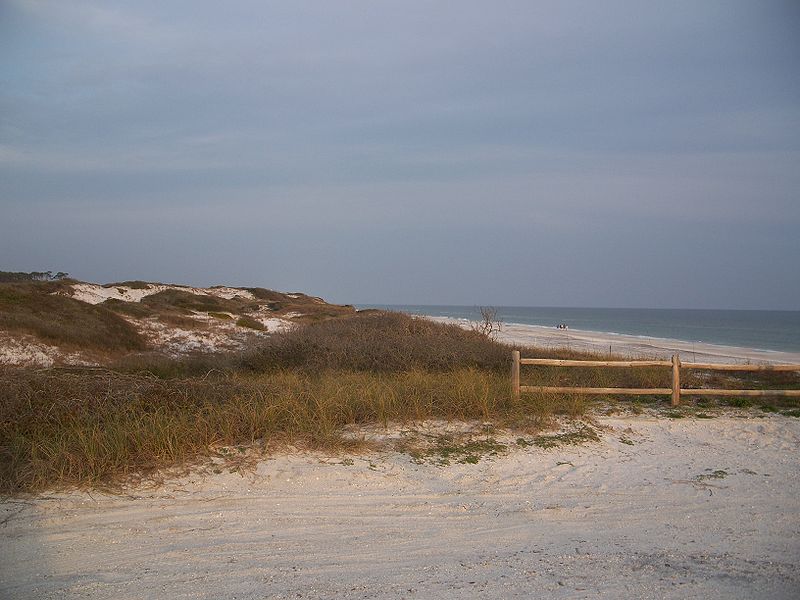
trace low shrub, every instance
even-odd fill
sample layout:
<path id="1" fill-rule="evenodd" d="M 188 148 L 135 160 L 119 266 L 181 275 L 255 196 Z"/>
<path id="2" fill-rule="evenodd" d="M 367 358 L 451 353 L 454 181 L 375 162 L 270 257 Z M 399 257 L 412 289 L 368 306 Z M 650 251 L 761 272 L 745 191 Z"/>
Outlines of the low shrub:
<path id="1" fill-rule="evenodd" d="M 476 332 L 465 330 L 455 325 L 443 324 L 399 313 L 385 312 L 370 312 L 349 317 L 309 324 L 278 335 L 274 335 L 259 348 L 242 357 L 240 366 L 251 371 L 266 372 L 289 368 L 310 371 L 337 369 L 383 373 L 417 370 L 442 371 L 465 368 L 476 368 L 505 373 L 509 367 L 512 347 L 492 340 Z"/>
<path id="2" fill-rule="evenodd" d="M 203 312 L 234 312 L 238 310 L 240 304 L 234 300 L 228 300 L 215 296 L 194 294 L 186 291 L 174 289 L 167 289 L 160 292 L 144 297 L 141 303 L 156 310 L 162 311 L 172 309 L 178 309 L 184 312 L 196 311 Z"/>
<path id="3" fill-rule="evenodd" d="M 251 317 L 247 316 L 241 316 L 236 322 L 236 326 L 243 327 L 259 331 L 265 330 L 265 326 L 259 321 Z"/>

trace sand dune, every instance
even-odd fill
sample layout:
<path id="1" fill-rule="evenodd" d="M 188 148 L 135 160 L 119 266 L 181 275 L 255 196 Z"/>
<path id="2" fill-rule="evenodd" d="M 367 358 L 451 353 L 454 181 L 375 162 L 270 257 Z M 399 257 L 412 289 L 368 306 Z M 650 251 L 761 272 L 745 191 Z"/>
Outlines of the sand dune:
<path id="1" fill-rule="evenodd" d="M 496 459 L 444 467 L 415 463 L 406 455 L 392 453 L 344 458 L 311 454 L 286 455 L 262 462 L 252 474 L 227 473 L 176 480 L 157 490 L 138 489 L 121 496 L 76 493 L 2 502 L 0 594 L 3 598 L 461 598 L 796 598 L 800 585 L 800 479 L 796 459 L 800 443 L 800 420 L 781 416 L 745 419 L 730 415 L 714 419 L 598 418 L 602 440 L 583 446 L 517 449 Z"/>

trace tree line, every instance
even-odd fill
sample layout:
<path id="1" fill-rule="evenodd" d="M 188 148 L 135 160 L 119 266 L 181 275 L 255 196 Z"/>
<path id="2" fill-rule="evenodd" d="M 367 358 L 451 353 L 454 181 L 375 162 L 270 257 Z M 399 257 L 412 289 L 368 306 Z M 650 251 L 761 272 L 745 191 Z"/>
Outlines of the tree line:
<path id="1" fill-rule="evenodd" d="M 20 272 L 0 271 L 0 282 L 4 283 L 34 281 L 57 281 L 67 278 L 69 274 L 61 271 L 57 272 L 48 271 L 40 272 L 36 271 L 30 272 Z"/>

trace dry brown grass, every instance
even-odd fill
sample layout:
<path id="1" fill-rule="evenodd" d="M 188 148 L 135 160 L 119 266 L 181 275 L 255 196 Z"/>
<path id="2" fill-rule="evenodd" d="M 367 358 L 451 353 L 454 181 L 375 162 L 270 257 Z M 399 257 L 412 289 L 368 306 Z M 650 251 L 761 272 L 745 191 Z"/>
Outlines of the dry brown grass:
<path id="1" fill-rule="evenodd" d="M 289 294 L 261 288 L 246 288 L 257 300 L 265 302 L 268 308 L 275 313 L 275 316 L 283 316 L 289 313 L 299 313 L 300 316 L 294 318 L 295 321 L 302 323 L 314 323 L 331 319 L 353 315 L 356 311 L 352 305 L 338 305 L 328 303 L 319 298 L 300 293 L 293 293 Z"/>
<path id="2" fill-rule="evenodd" d="M 257 288 L 250 288 L 256 299 L 246 297 L 245 293 L 228 298 L 192 293 L 184 289 L 168 289 L 146 296 L 139 303 L 112 299 L 96 305 L 72 299 L 74 280 L 33 281 L 26 273 L 5 273 L 7 281 L 0 282 L 0 331 L 26 334 L 66 352 L 82 352 L 103 364 L 111 364 L 123 354 L 149 350 L 145 339 L 136 331 L 135 320 L 156 319 L 166 326 L 189 330 L 205 327 L 206 323 L 196 318 L 198 313 L 222 320 L 231 320 L 240 327 L 256 330 L 265 329 L 258 319 L 269 313 L 281 318 L 291 313 L 294 321 L 302 323 L 314 323 L 355 314 L 353 307 L 328 304 L 321 299 L 301 294 L 288 294 Z M 130 281 L 106 286 L 142 289 L 151 285 L 140 281 Z"/>
<path id="3" fill-rule="evenodd" d="M 545 426 L 555 414 L 581 416 L 596 398 L 570 394 L 547 395 L 525 394 L 517 402 L 511 395 L 509 371 L 512 348 L 475 332 L 399 314 L 372 311 L 347 318 L 313 324 L 271 337 L 264 346 L 245 355 L 200 355 L 178 360 L 146 352 L 119 358 L 112 369 L 0 369 L 0 493 L 14 494 L 54 488 L 109 486 L 151 475 L 159 470 L 203 463 L 221 446 L 245 446 L 257 453 L 277 444 L 290 443 L 315 448 L 334 448 L 349 443 L 344 429 L 352 425 L 400 423 L 433 419 L 490 421 L 498 426 L 529 431 Z M 537 385 L 579 385 L 605 387 L 669 387 L 670 369 L 571 369 L 525 366 L 522 382 Z M 696 382 L 731 387 L 799 386 L 796 375 L 762 374 L 708 381 L 709 374 L 695 373 Z M 591 358 L 585 354 L 523 349 L 523 356 L 552 356 L 560 358 Z M 635 398 L 636 405 L 650 401 L 664 406 L 668 397 Z"/>
<path id="4" fill-rule="evenodd" d="M 92 350 L 115 353 L 143 350 L 147 347 L 145 341 L 127 321 L 101 305 L 94 306 L 54 292 L 64 292 L 65 282 L 42 282 L 38 283 L 0 283 L 0 330 L 27 333 L 49 343 L 69 349 Z"/>
<path id="5" fill-rule="evenodd" d="M 329 304 L 319 299 L 300 294 L 290 295 L 260 288 L 248 288 L 257 300 L 249 299 L 243 296 L 238 296 L 228 299 L 210 295 L 194 294 L 185 290 L 169 289 L 147 296 L 140 302 L 128 302 L 116 300 L 108 300 L 104 304 L 113 311 L 137 318 L 155 317 L 165 324 L 190 329 L 195 327 L 186 320 L 188 316 L 197 313 L 206 313 L 210 316 L 227 320 L 228 314 L 235 315 L 240 326 L 255 329 L 264 329 L 251 315 L 266 309 L 278 317 L 284 317 L 290 313 L 294 314 L 293 321 L 301 323 L 314 323 L 351 315 L 355 313 L 354 307 Z"/>
<path id="6" fill-rule="evenodd" d="M 270 338 L 259 348 L 242 357 L 241 367 L 258 372 L 266 372 L 288 368 L 315 371 L 327 369 L 339 369 L 383 373 L 416 370 L 443 371 L 465 368 L 475 368 L 504 373 L 508 369 L 511 347 L 492 340 L 478 333 L 466 330 L 454 325 L 446 325 L 397 313 L 379 312 L 367 312 L 344 318 L 313 324 Z"/>
<path id="7" fill-rule="evenodd" d="M 285 442 L 316 448 L 343 445 L 342 427 L 353 424 L 401 422 L 433 418 L 495 420 L 506 423 L 531 423 L 530 407 L 512 401 L 506 376 L 472 370 L 460 370 L 448 373 L 412 372 L 380 375 L 337 371 L 312 375 L 295 372 L 249 375 L 213 373 L 203 377 L 164 379 L 141 375 L 126 375 L 107 371 L 5 370 L 0 375 L 0 491 L 9 494 L 39 491 L 48 488 L 89 487 L 112 484 L 149 475 L 159 469 L 202 462 L 217 446 L 245 446 L 258 449 Z"/>

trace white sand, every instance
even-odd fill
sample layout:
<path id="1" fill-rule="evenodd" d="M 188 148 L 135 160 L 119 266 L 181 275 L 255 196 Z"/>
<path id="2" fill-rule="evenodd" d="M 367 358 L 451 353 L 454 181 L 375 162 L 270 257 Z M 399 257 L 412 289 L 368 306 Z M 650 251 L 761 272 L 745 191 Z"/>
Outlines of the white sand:
<path id="1" fill-rule="evenodd" d="M 615 354 L 633 357 L 651 357 L 668 358 L 675 353 L 679 353 L 683 362 L 753 363 L 778 364 L 800 364 L 800 352 L 783 352 L 659 338 L 568 329 L 562 330 L 550 327 L 510 323 L 504 323 L 497 339 L 505 342 L 549 349 L 567 348 L 573 350 L 607 354 L 610 351 Z M 468 320 L 443 317 L 425 317 L 439 322 L 454 323 L 466 328 L 472 327 L 475 323 Z"/>
<path id="2" fill-rule="evenodd" d="M 0 365 L 38 366 L 49 367 L 53 365 L 56 358 L 60 358 L 60 354 L 54 356 L 58 349 L 39 342 L 29 335 L 22 335 L 12 336 L 6 332 L 0 330 Z"/>
<path id="3" fill-rule="evenodd" d="M 601 442 L 548 450 L 529 447 L 492 460 L 444 467 L 413 463 L 407 455 L 388 453 L 344 459 L 311 454 L 283 456 L 260 463 L 255 473 L 187 477 L 155 490 L 138 489 L 119 497 L 75 492 L 0 503 L 0 598 L 197 598 L 220 599 L 291 598 L 720 598 L 797 598 L 800 591 L 800 419 L 772 415 L 764 418 L 658 419 L 647 416 L 599 419 L 604 429 Z M 726 472 L 719 478 L 708 478 L 716 471 Z"/>
<path id="4" fill-rule="evenodd" d="M 154 318 L 140 319 L 125 317 L 150 344 L 165 354 L 176 357 L 194 352 L 207 352 L 239 350 L 260 333 L 251 330 L 235 327 L 235 321 L 220 320 L 206 315 L 195 315 L 196 320 L 202 322 L 204 326 L 193 329 L 185 329 L 177 326 L 167 325 Z"/>
<path id="5" fill-rule="evenodd" d="M 78 300 L 92 304 L 99 304 L 109 299 L 113 299 L 130 302 L 139 302 L 145 297 L 170 289 L 178 290 L 197 295 L 209 295 L 229 299 L 238 296 L 251 300 L 255 299 L 253 294 L 246 290 L 223 286 L 208 288 L 198 288 L 187 286 L 155 284 L 148 284 L 143 288 L 133 288 L 123 285 L 107 287 L 91 283 L 79 283 L 72 286 L 72 297 Z"/>
<path id="6" fill-rule="evenodd" d="M 176 357 L 195 352 L 213 352 L 242 350 L 271 333 L 286 331 L 297 325 L 290 320 L 303 315 L 297 312 L 291 312 L 277 318 L 268 307 L 264 306 L 248 315 L 263 325 L 263 331 L 237 326 L 238 315 L 227 313 L 228 319 L 215 318 L 210 313 L 194 311 L 186 316 L 198 322 L 198 327 L 186 328 L 161 322 L 152 318 L 138 318 L 122 315 L 148 342 L 153 348 L 168 355 Z M 8 365 L 32 367 L 50 367 L 56 365 L 96 365 L 104 363 L 105 357 L 92 355 L 90 351 L 67 351 L 57 346 L 48 344 L 30 335 L 0 331 L 0 365 Z M 139 302 L 147 296 L 169 289 L 173 289 L 204 296 L 210 295 L 228 299 L 239 297 L 256 301 L 252 293 L 243 289 L 221 286 L 205 288 L 172 285 L 150 284 L 143 288 L 134 288 L 122 285 L 107 287 L 91 283 L 78 283 L 71 286 L 72 298 L 91 304 L 99 304 L 111 299 L 133 302 Z"/>
<path id="7" fill-rule="evenodd" d="M 64 365 L 93 365 L 93 361 L 82 354 L 77 352 L 66 352 L 57 347 L 46 344 L 27 334 L 12 334 L 0 330 L 0 365 L 7 365 L 31 367 L 51 367 L 57 362 Z"/>

